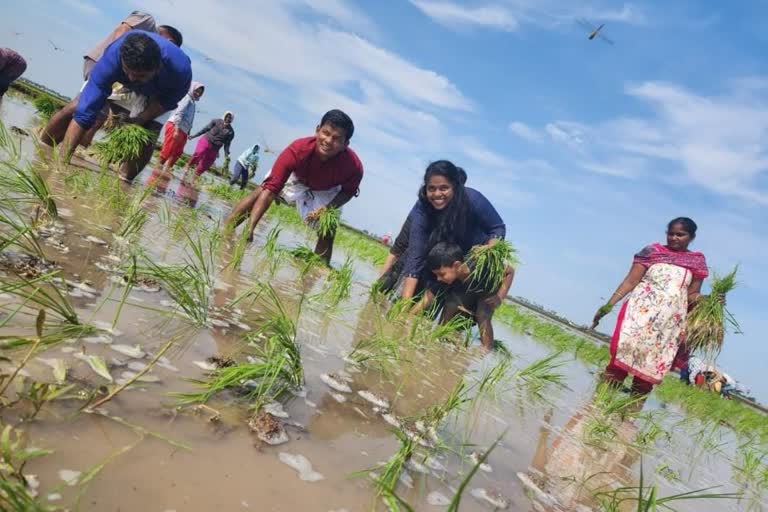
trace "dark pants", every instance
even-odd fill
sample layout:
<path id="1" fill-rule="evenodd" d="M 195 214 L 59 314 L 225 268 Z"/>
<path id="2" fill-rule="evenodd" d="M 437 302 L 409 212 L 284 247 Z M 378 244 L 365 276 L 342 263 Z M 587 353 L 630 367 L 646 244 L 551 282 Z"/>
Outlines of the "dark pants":
<path id="1" fill-rule="evenodd" d="M 239 161 L 236 161 L 234 167 L 232 174 L 232 178 L 229 180 L 230 185 L 234 185 L 240 179 L 240 188 L 241 190 L 245 188 L 248 180 L 248 169 L 242 165 Z"/>

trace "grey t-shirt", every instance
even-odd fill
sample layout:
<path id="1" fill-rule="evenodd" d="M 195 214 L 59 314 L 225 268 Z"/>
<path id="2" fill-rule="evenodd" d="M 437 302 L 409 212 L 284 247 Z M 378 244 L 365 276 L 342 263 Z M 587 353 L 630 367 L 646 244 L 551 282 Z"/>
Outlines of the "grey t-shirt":
<path id="1" fill-rule="evenodd" d="M 158 30 L 156 22 L 152 15 L 139 11 L 133 11 L 121 22 L 127 24 L 132 29 L 137 29 L 152 32 L 157 32 Z M 89 51 L 84 57 L 88 58 L 94 61 L 98 61 L 103 54 L 107 46 L 120 36 L 115 36 L 114 31 Z"/>

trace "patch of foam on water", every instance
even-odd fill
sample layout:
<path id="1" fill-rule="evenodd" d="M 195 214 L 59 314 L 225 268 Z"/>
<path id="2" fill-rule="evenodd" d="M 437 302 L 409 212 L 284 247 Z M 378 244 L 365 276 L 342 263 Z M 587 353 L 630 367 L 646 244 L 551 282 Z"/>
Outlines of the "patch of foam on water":
<path id="1" fill-rule="evenodd" d="M 65 482 L 68 486 L 72 486 L 76 485 L 81 475 L 80 471 L 71 470 L 67 469 L 63 469 L 58 471 L 59 478 Z"/>
<path id="2" fill-rule="evenodd" d="M 314 471 L 311 463 L 306 457 L 300 454 L 293 454 L 285 452 L 280 452 L 278 455 L 280 461 L 297 471 L 300 479 L 304 481 L 313 482 L 324 479 L 324 477 L 321 473 Z"/>
<path id="3" fill-rule="evenodd" d="M 385 409 L 389 409 L 390 405 L 387 399 L 370 391 L 366 390 L 359 390 L 358 395 L 373 404 L 377 406 L 381 407 Z"/>
<path id="4" fill-rule="evenodd" d="M 504 496 L 497 490 L 481 488 L 475 488 L 470 491 L 470 494 L 479 501 L 487 503 L 497 509 L 506 510 L 509 506 L 510 502 L 508 498 Z"/>
<path id="5" fill-rule="evenodd" d="M 445 495 L 438 491 L 432 491 L 427 496 L 427 501 L 429 505 L 436 506 L 447 506 L 450 504 L 450 500 Z"/>
<path id="6" fill-rule="evenodd" d="M 331 394 L 330 392 L 331 397 L 339 403 L 343 403 L 347 400 L 345 396 L 341 394 L 332 392 Z"/>
<path id="7" fill-rule="evenodd" d="M 268 413 L 276 417 L 281 418 L 285 418 L 285 419 L 289 418 L 289 414 L 284 408 L 282 403 L 278 402 L 272 402 L 263 406 L 263 410 Z"/>
<path id="8" fill-rule="evenodd" d="M 111 344 L 110 347 L 111 349 L 129 357 L 139 359 L 145 357 L 146 353 L 141 349 L 140 345 L 135 345 L 133 346 L 121 344 Z"/>
<path id="9" fill-rule="evenodd" d="M 58 493 L 51 493 L 47 495 L 47 500 L 50 501 L 57 501 L 62 499 L 62 495 Z"/>
<path id="10" fill-rule="evenodd" d="M 217 369 L 216 365 L 213 364 L 206 361 L 193 361 L 193 364 L 202 369 L 206 371 L 213 371 Z"/>
<path id="11" fill-rule="evenodd" d="M 400 428 L 401 424 L 401 422 L 392 414 L 390 413 L 386 413 L 381 415 L 385 422 L 396 428 Z"/>
<path id="12" fill-rule="evenodd" d="M 476 466 L 480 461 L 482 455 L 477 451 L 471 453 L 469 457 L 471 461 Z M 484 462 L 479 464 L 479 470 L 490 473 L 493 471 L 491 466 Z"/>
<path id="13" fill-rule="evenodd" d="M 325 373 L 320 375 L 320 379 L 328 386 L 336 391 L 346 393 L 350 393 L 353 391 L 344 379 L 337 375 Z"/>

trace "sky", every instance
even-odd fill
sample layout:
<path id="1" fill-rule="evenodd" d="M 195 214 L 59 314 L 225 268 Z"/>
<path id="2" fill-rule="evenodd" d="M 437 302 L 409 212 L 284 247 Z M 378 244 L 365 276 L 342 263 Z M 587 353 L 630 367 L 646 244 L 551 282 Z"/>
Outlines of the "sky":
<path id="1" fill-rule="evenodd" d="M 768 359 L 768 292 L 762 284 L 768 283 L 768 64 L 764 57 L 768 34 L 768 4 L 763 2 L 661 1 L 640 2 L 548 0 L 393 0 L 389 2 L 342 0 L 143 0 L 100 2 L 90 0 L 26 1 L 22 10 L 17 2 L 0 2 L 0 46 L 14 47 L 29 59 L 27 77 L 70 96 L 81 86 L 82 55 L 132 10 L 141 9 L 184 32 L 184 50 L 192 57 L 194 78 L 207 86 L 195 123 L 196 129 L 225 110 L 235 111 L 233 155 L 256 142 L 276 153 L 295 138 L 310 135 L 325 110 L 341 107 L 357 125 L 351 145 L 366 167 L 360 195 L 344 208 L 345 222 L 375 232 L 396 234 L 413 203 L 427 163 L 448 158 L 468 171 L 468 185 L 487 195 L 505 220 L 509 239 L 519 250 L 521 264 L 511 291 L 584 324 L 621 282 L 637 249 L 655 241 L 663 242 L 667 221 L 678 216 L 691 216 L 700 226 L 693 248 L 704 252 L 712 269 L 723 274 L 739 263 L 739 287 L 728 298 L 728 306 L 739 321 L 744 334 L 729 334 L 718 363 L 768 403 L 768 381 L 759 377 Z M 603 32 L 614 44 L 587 39 L 588 31 L 579 21 L 605 25 Z M 266 153 L 258 176 L 263 176 L 276 155 Z M 600 328 L 609 333 L 614 317 L 605 318 Z"/>

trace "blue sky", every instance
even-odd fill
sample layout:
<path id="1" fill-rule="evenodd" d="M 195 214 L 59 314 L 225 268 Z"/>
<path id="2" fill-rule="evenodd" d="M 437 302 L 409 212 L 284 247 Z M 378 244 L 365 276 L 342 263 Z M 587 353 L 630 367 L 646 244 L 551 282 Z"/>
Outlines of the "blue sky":
<path id="1" fill-rule="evenodd" d="M 682 215 L 693 217 L 701 227 L 694 247 L 705 252 L 712 267 L 723 271 L 740 262 L 741 287 L 728 299 L 746 334 L 728 337 L 720 363 L 768 402 L 768 383 L 758 377 L 768 357 L 766 309 L 768 294 L 762 284 L 768 282 L 768 229 L 765 224 L 768 201 L 768 67 L 764 58 L 768 4 L 757 2 L 635 2 L 535 0 L 442 1 L 265 0 L 257 1 L 170 0 L 117 2 L 29 0 L 22 13 L 19 4 L 0 4 L 0 43 L 20 50 L 31 62 L 26 76 L 71 95 L 80 87 L 80 56 L 133 8 L 143 9 L 183 31 L 196 78 L 208 86 L 195 126 L 228 109 L 236 111 L 234 153 L 257 141 L 277 151 L 294 138 L 310 134 L 323 112 L 336 106 L 350 113 L 358 128 L 352 142 L 367 171 L 359 196 L 345 210 L 346 221 L 375 232 L 396 232 L 413 202 L 426 163 L 447 157 L 468 170 L 469 184 L 489 196 L 507 222 L 509 239 L 519 248 L 523 262 L 512 291 L 586 323 L 603 298 L 611 294 L 628 269 L 633 252 L 651 241 L 662 241 L 667 220 Z M 588 40 L 578 17 L 602 24 L 615 46 Z M 52 51 L 48 38 L 66 51 Z M 266 154 L 262 174 L 273 158 Z M 612 318 L 602 328 L 612 329 Z"/>

